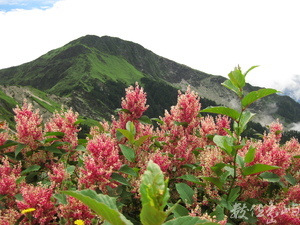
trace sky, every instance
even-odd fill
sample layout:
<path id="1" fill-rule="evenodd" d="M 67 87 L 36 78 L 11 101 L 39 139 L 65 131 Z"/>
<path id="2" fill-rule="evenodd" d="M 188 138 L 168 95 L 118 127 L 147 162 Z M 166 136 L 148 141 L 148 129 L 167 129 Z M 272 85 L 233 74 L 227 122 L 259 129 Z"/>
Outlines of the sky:
<path id="1" fill-rule="evenodd" d="M 137 43 L 159 55 L 179 63 L 210 74 L 225 76 L 239 64 L 244 72 L 253 65 L 260 65 L 247 75 L 247 81 L 252 85 L 277 89 L 283 92 L 287 87 L 294 89 L 292 94 L 295 99 L 300 100 L 300 34 L 299 29 L 300 17 L 298 0 L 188 0 L 184 1 L 171 0 L 48 0 L 0 0 L 0 69 L 18 65 L 35 59 L 53 49 L 60 47 L 77 38 L 90 34 L 100 36 L 108 35 Z"/>

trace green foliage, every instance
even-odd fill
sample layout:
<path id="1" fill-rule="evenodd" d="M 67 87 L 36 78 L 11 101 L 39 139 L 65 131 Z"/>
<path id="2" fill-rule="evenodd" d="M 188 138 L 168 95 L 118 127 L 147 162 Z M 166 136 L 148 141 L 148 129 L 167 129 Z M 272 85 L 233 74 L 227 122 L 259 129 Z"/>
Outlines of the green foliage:
<path id="1" fill-rule="evenodd" d="M 62 191 L 63 194 L 66 194 L 76 198 L 81 201 L 94 211 L 105 220 L 109 222 L 110 224 L 115 225 L 132 225 L 132 223 L 121 214 L 118 209 L 116 203 L 116 198 L 113 198 L 106 195 L 98 194 L 95 191 L 91 190 L 84 190 L 80 191 Z"/>
<path id="2" fill-rule="evenodd" d="M 142 177 L 142 182 L 140 188 L 142 207 L 141 216 L 140 214 L 141 222 L 145 225 L 158 225 L 163 223 L 166 219 L 168 215 L 168 212 L 165 212 L 164 209 L 170 196 L 169 191 L 167 185 L 167 181 L 165 181 L 161 170 L 159 166 L 151 161 L 149 161 L 147 169 Z"/>
<path id="3" fill-rule="evenodd" d="M 280 167 L 256 163 L 256 164 L 245 167 L 245 163 L 251 163 L 254 159 L 256 149 L 251 146 L 243 159 L 237 152 L 245 145 L 245 140 L 242 139 L 242 133 L 246 130 L 247 126 L 254 116 L 255 114 L 245 110 L 257 100 L 278 92 L 274 89 L 260 89 L 256 91 L 253 91 L 245 95 L 244 88 L 246 84 L 245 78 L 249 71 L 250 71 L 258 66 L 255 66 L 250 68 L 244 75 L 239 67 L 236 68 L 228 74 L 229 79 L 221 84 L 236 94 L 240 100 L 240 111 L 223 106 L 211 107 L 201 110 L 201 112 L 221 114 L 229 117 L 233 119 L 233 133 L 228 131 L 229 136 L 225 136 L 215 135 L 213 138 L 213 142 L 229 156 L 233 157 L 233 161 L 232 164 L 216 164 L 212 169 L 218 177 L 202 177 L 202 179 L 210 182 L 216 186 L 222 191 L 224 191 L 224 184 L 229 181 L 230 185 L 227 194 L 222 195 L 222 200 L 219 202 L 220 206 L 224 208 L 224 211 L 220 208 L 214 213 L 218 217 L 223 218 L 220 214 L 224 215 L 225 210 L 232 210 L 233 204 L 240 194 L 240 188 L 234 186 L 237 178 L 237 171 L 239 166 L 243 176 L 247 176 L 251 175 L 276 169 Z M 272 180 L 273 177 L 268 177 L 265 172 L 262 177 L 268 180 Z M 222 172 L 223 168 L 227 172 Z"/>

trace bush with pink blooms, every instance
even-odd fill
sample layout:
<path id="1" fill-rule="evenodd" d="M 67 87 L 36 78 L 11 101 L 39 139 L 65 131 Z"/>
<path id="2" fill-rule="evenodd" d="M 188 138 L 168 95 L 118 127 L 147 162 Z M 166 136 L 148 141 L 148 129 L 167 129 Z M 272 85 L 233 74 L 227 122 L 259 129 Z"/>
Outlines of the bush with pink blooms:
<path id="1" fill-rule="evenodd" d="M 269 132 L 263 134 L 261 139 L 246 138 L 242 135 L 255 115 L 247 110 L 250 105 L 262 98 L 277 92 L 273 89 L 262 89 L 248 93 L 244 90 L 246 74 L 256 67 L 252 67 L 244 74 L 239 67 L 229 73 L 229 79 L 222 84 L 237 95 L 240 100 L 240 110 L 220 106 L 201 109 L 201 99 L 199 94 L 189 89 L 184 93 L 178 92 L 178 103 L 161 117 L 151 119 L 143 115 L 147 108 L 147 95 L 137 83 L 127 89 L 117 116 L 112 118 L 112 122 L 101 121 L 97 127 L 92 127 L 86 139 L 79 139 L 80 124 L 79 115 L 71 109 L 56 111 L 48 121 L 43 121 L 42 115 L 26 101 L 15 109 L 16 130 L 9 129 L 5 121 L 0 123 L 0 224 L 132 224 L 159 225 L 188 224 L 300 224 L 300 145 L 297 139 L 292 139 L 284 144 L 280 144 L 283 127 L 277 120 L 269 126 Z M 211 115 L 202 116 L 203 112 Z"/>

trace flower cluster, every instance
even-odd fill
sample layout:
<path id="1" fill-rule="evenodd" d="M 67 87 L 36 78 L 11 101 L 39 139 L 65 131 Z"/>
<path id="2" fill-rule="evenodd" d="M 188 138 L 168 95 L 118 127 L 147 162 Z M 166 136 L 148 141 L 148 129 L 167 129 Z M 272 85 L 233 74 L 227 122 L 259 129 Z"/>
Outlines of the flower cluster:
<path id="1" fill-rule="evenodd" d="M 22 201 L 18 200 L 16 200 L 19 210 L 25 210 L 30 208 L 34 208 L 35 209 L 32 213 L 33 218 L 35 218 L 35 224 L 39 224 L 44 225 L 48 224 L 55 219 L 54 215 L 56 214 L 54 204 L 52 200 L 51 200 L 53 192 L 53 190 L 49 188 L 46 187 L 29 185 L 27 184 L 20 188 L 20 192 L 22 195 L 23 200 Z"/>
<path id="2" fill-rule="evenodd" d="M 87 145 L 87 149 L 88 153 L 84 157 L 84 166 L 81 170 L 81 176 L 79 182 L 87 188 L 94 188 L 98 187 L 103 191 L 105 191 L 105 186 L 107 185 L 116 186 L 110 180 L 111 174 L 115 171 L 119 169 L 122 164 L 119 157 L 119 151 L 116 145 L 116 141 L 105 133 L 96 136 L 92 139 L 90 139 Z"/>
<path id="3" fill-rule="evenodd" d="M 78 224 L 83 224 L 78 222 L 80 221 L 78 220 L 85 221 L 86 224 L 90 224 L 92 219 L 95 217 L 94 215 L 88 207 L 80 201 L 70 196 L 70 197 L 67 198 L 67 202 L 69 203 L 65 204 L 59 205 L 58 210 L 58 214 L 60 218 L 64 218 L 68 219 L 67 224 L 74 224 L 77 220 Z"/>
<path id="4" fill-rule="evenodd" d="M 36 149 L 39 145 L 37 141 L 42 140 L 43 135 L 42 126 L 42 119 L 39 113 L 39 110 L 32 111 L 33 106 L 25 101 L 21 109 L 18 105 L 14 110 L 15 114 L 17 137 L 18 142 L 24 144 L 28 145 L 30 150 L 32 149 Z"/>
<path id="5" fill-rule="evenodd" d="M 61 141 L 70 143 L 71 147 L 71 148 L 75 148 L 77 145 L 79 128 L 76 122 L 78 118 L 78 113 L 74 113 L 72 109 L 70 109 L 62 113 L 56 112 L 50 120 L 50 121 L 45 124 L 45 132 L 60 132 L 64 133 L 64 135 Z M 65 146 L 63 149 L 68 150 L 68 146 Z"/>
<path id="6" fill-rule="evenodd" d="M 229 210 L 231 202 L 226 202 L 230 183 L 236 192 L 229 195 L 239 203 L 250 199 L 258 199 L 265 204 L 254 209 L 259 224 L 271 223 L 276 224 L 300 224 L 299 216 L 294 213 L 300 203 L 300 158 L 300 145 L 298 140 L 292 139 L 284 144 L 280 144 L 283 127 L 278 121 L 271 124 L 269 133 L 265 133 L 261 140 L 237 138 L 229 132 L 231 120 L 225 116 L 201 116 L 199 112 L 201 108 L 200 96 L 189 88 L 185 93 L 179 92 L 177 104 L 156 120 L 158 125 L 153 125 L 142 115 L 147 109 L 145 91 L 137 84 L 126 89 L 126 95 L 122 100 L 122 108 L 112 122 L 100 122 L 98 127 L 92 127 L 89 134 L 85 140 L 78 140 L 79 127 L 78 122 L 78 114 L 71 109 L 55 113 L 44 125 L 38 111 L 33 109 L 32 105 L 26 102 L 22 107 L 15 108 L 16 132 L 15 136 L 4 121 L 0 123 L 0 146 L 10 139 L 13 146 L 1 148 L 0 163 L 0 220 L 2 224 L 15 224 L 20 217 L 22 224 L 49 224 L 53 223 L 72 224 L 90 224 L 99 218 L 79 200 L 62 194 L 61 190 L 73 190 L 92 189 L 97 192 L 117 196 L 117 200 L 129 216 L 138 211 L 141 203 L 138 189 L 148 161 L 151 160 L 159 166 L 168 180 L 172 202 L 178 201 L 182 193 L 176 182 L 188 185 L 187 197 L 194 203 L 185 205 L 189 215 L 222 224 L 230 221 L 229 214 L 221 217 L 217 215 L 225 204 Z M 263 170 L 246 176 L 242 170 L 257 165 L 277 166 L 269 174 L 275 181 L 270 182 L 261 178 Z M 235 158 L 222 149 L 229 146 L 237 153 Z M 214 137 L 221 137 L 227 140 L 222 147 L 216 143 Z M 268 204 L 272 197 L 276 198 L 276 204 Z M 21 155 L 22 160 L 18 162 L 17 154 Z M 248 151 L 253 151 L 251 158 Z"/>

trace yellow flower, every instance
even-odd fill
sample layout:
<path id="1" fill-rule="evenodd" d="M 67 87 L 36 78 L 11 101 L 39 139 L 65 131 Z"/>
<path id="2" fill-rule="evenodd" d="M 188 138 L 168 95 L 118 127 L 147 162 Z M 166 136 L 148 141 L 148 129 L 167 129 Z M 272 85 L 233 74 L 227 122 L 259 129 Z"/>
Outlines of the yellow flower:
<path id="1" fill-rule="evenodd" d="M 27 208 L 29 209 L 22 210 L 21 213 L 24 214 L 37 210 L 34 208 Z"/>
<path id="2" fill-rule="evenodd" d="M 79 219 L 79 220 L 74 221 L 74 224 L 79 225 L 85 225 L 85 224 L 83 220 Z"/>

